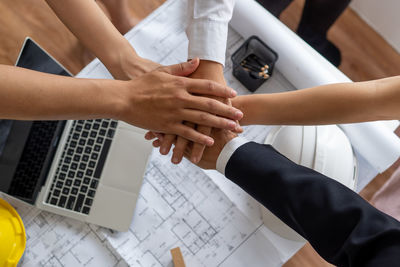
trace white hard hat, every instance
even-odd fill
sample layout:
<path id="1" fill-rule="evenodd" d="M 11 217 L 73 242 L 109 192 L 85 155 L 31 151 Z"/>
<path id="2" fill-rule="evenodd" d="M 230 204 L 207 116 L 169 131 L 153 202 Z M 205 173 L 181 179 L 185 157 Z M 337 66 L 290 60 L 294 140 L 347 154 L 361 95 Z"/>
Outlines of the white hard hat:
<path id="1" fill-rule="evenodd" d="M 310 168 L 331 178 L 354 190 L 356 185 L 357 171 L 356 159 L 349 141 L 345 134 L 335 125 L 327 126 L 277 126 L 272 129 L 265 140 L 265 144 L 269 144 L 282 154 L 294 162 L 303 166 Z M 303 241 L 304 239 L 280 220 L 267 209 L 260 204 L 264 223 L 270 230 L 287 239 L 298 241 Z"/>

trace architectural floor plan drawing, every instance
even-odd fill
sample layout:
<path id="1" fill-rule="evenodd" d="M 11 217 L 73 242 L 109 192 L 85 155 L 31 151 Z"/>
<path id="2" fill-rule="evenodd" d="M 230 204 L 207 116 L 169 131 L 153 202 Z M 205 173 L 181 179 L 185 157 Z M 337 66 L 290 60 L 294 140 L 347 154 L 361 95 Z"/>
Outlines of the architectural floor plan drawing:
<path id="1" fill-rule="evenodd" d="M 38 210 L 38 209 L 20 201 L 1 194 L 0 196 L 6 200 L 15 207 L 24 222 L 27 240 L 25 253 L 19 266 L 44 266 L 48 267 L 53 266 L 117 266 L 126 266 L 125 262 L 118 255 L 113 248 L 109 246 L 105 239 L 98 234 L 99 227 L 50 213 Z"/>
<path id="2" fill-rule="evenodd" d="M 149 166 L 145 177 L 133 222 L 128 233 L 112 233 L 107 230 L 103 232 L 104 236 L 130 266 L 168 266 L 171 262 L 170 249 L 177 246 L 181 248 L 184 257 L 189 266 L 216 266 L 221 263 L 233 253 L 235 249 L 243 243 L 259 226 L 250 221 L 226 196 L 203 171 L 186 161 L 178 166 L 173 166 L 168 157 L 155 156 Z"/>

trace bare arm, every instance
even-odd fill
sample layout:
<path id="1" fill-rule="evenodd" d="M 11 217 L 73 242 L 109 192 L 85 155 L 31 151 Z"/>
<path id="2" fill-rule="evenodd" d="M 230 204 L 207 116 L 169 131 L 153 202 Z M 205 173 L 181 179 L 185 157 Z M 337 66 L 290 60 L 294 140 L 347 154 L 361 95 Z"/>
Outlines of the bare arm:
<path id="1" fill-rule="evenodd" d="M 118 93 L 114 92 L 110 95 L 108 88 L 119 88 L 123 83 L 119 81 L 103 80 L 79 79 L 52 75 L 11 66 L 0 65 L 0 118 L 23 120 L 33 120 L 37 119 L 46 120 L 69 119 L 85 119 L 114 117 L 118 113 L 117 108 L 122 106 L 122 102 Z"/>
<path id="2" fill-rule="evenodd" d="M 195 95 L 207 94 L 227 98 L 235 96 L 235 92 L 229 88 L 207 80 L 192 79 L 177 76 L 186 76 L 192 73 L 198 66 L 198 59 L 191 63 L 187 62 L 162 68 L 129 81 L 122 81 L 94 79 L 80 79 L 68 77 L 62 77 L 14 67 L 0 65 L 0 118 L 23 120 L 55 120 L 78 119 L 114 118 L 142 128 L 181 136 L 189 140 L 211 146 L 212 139 L 181 123 L 185 121 L 203 124 L 212 127 L 232 129 L 236 128 L 237 110 L 216 100 Z M 157 111 L 158 116 L 154 116 Z"/>
<path id="3" fill-rule="evenodd" d="M 233 105 L 244 112 L 244 118 L 239 122 L 243 125 L 258 124 L 273 124 L 300 125 L 329 124 L 348 123 L 381 120 L 400 119 L 400 76 L 365 82 L 334 84 L 321 86 L 290 92 L 271 94 L 241 96 L 233 99 Z"/>
<path id="4" fill-rule="evenodd" d="M 118 79 L 128 80 L 155 69 L 158 65 L 150 61 L 139 57 L 127 40 L 123 37 L 95 2 L 94 0 L 45 0 L 63 22 L 85 46 L 93 52 L 103 63 L 114 77 Z"/>

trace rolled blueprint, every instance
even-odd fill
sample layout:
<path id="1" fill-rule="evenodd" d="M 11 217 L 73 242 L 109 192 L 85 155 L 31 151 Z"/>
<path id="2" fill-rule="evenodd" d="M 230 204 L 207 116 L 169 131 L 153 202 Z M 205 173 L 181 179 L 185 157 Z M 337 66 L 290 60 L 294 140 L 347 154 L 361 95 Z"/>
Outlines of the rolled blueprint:
<path id="1" fill-rule="evenodd" d="M 301 89 L 325 84 L 347 82 L 351 82 L 351 80 L 339 70 L 331 64 L 299 37 L 276 18 L 268 12 L 254 0 L 236 0 L 236 5 L 234 11 L 233 17 L 230 24 L 235 30 L 245 38 L 255 34 L 260 38 L 279 54 L 279 59 L 276 66 L 283 74 L 296 88 Z M 351 124 L 339 125 L 344 131 L 350 140 L 353 146 L 368 162 L 372 166 L 379 172 L 383 172 L 399 158 L 400 154 L 400 139 L 387 127 L 382 123 L 359 123 L 357 124 Z"/>

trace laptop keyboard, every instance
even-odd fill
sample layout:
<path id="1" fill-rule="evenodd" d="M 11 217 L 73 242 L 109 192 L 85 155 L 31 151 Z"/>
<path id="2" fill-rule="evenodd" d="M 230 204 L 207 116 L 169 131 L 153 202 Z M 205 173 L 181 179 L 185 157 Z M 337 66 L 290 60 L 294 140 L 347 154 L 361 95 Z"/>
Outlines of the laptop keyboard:
<path id="1" fill-rule="evenodd" d="M 57 168 L 55 177 L 52 184 L 47 198 L 46 203 L 77 212 L 85 214 L 89 214 L 98 185 L 101 174 L 118 122 L 114 120 L 106 119 L 98 119 L 96 120 L 82 120 L 74 121 L 63 152 Z"/>

